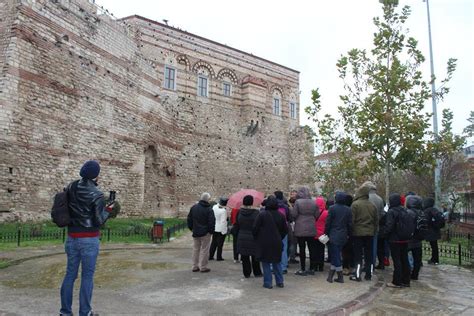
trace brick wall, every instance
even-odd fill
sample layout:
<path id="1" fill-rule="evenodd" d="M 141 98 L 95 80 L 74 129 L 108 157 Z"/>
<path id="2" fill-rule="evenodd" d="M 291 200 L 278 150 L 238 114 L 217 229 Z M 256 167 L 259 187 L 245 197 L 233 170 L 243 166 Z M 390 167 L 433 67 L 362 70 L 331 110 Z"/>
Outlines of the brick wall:
<path id="1" fill-rule="evenodd" d="M 1 10 L 0 55 L 2 70 L 0 99 L 4 105 L 0 111 L 2 130 L 0 137 L 0 209 L 26 213 L 49 210 L 53 194 L 77 176 L 80 167 L 86 159 L 98 159 L 102 166 L 100 185 L 104 191 L 116 190 L 125 215 L 184 216 L 202 192 L 209 191 L 215 198 L 249 186 L 269 193 L 279 188 L 286 191 L 293 185 L 311 183 L 309 158 L 312 154 L 311 146 L 297 120 L 289 117 L 289 101 L 299 104 L 298 72 L 288 68 L 176 29 L 136 16 L 117 21 L 99 13 L 88 1 L 9 1 L 3 4 L 9 10 Z M 176 70 L 176 90 L 168 90 L 163 87 L 165 65 Z M 207 76 L 209 84 L 209 97 L 197 96 L 197 79 L 199 74 Z M 280 97 L 282 115 L 272 115 L 273 96 Z M 223 81 L 232 83 L 231 97 L 222 95 Z"/>

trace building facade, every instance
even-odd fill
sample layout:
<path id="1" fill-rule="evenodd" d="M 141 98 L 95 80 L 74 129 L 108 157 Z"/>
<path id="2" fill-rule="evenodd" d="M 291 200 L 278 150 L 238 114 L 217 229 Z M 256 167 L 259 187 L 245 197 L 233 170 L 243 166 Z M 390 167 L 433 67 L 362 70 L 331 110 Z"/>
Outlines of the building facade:
<path id="1" fill-rule="evenodd" d="M 253 188 L 269 193 L 277 189 L 287 191 L 292 186 L 312 183 L 311 175 L 313 150 L 307 135 L 299 125 L 299 72 L 292 69 L 201 37 L 139 16 L 132 16 L 118 20 L 102 13 L 94 4 L 84 0 L 33 1 L 9 0 L 0 2 L 0 124 L 0 211 L 6 214 L 48 214 L 54 194 L 69 182 L 78 177 L 78 171 L 84 160 L 97 159 L 102 165 L 100 185 L 104 191 L 116 190 L 126 216 L 183 216 L 205 190 L 215 197 L 229 194 L 242 188 Z"/>

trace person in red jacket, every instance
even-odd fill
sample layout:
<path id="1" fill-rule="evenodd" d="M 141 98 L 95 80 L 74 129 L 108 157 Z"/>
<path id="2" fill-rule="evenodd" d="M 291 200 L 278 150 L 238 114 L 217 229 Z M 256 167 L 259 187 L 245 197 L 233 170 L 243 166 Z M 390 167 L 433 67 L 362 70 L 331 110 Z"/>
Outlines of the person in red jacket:
<path id="1" fill-rule="evenodd" d="M 233 253 L 234 263 L 239 263 L 239 254 L 237 248 L 237 243 L 238 233 L 235 229 L 231 229 L 231 233 L 233 238 Z M 230 219 L 232 227 L 235 227 L 239 210 L 239 208 L 232 208 L 231 213 Z"/>
<path id="2" fill-rule="evenodd" d="M 328 215 L 328 211 L 326 208 L 326 203 L 323 197 L 316 198 L 316 203 L 320 210 L 320 215 L 315 222 L 317 232 L 315 237 L 316 243 L 316 253 L 315 257 L 316 265 L 315 267 L 316 271 L 323 271 L 324 269 L 325 244 L 321 243 L 318 238 L 324 234 L 325 229 L 326 219 Z"/>

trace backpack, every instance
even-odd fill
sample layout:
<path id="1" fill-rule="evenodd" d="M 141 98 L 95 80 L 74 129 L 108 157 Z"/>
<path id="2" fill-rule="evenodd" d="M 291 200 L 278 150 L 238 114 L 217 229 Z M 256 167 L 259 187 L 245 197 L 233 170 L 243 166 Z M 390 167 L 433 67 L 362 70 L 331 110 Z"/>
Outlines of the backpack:
<path id="1" fill-rule="evenodd" d="M 54 200 L 53 205 L 51 211 L 51 217 L 53 222 L 59 227 L 64 227 L 68 226 L 71 222 L 70 214 L 69 210 L 68 189 L 64 187 L 63 191 L 59 192 L 54 196 Z M 77 188 L 77 180 L 71 186 L 71 188 L 74 184 Z"/>
<path id="2" fill-rule="evenodd" d="M 428 224 L 428 220 L 425 215 L 424 212 L 419 211 L 415 211 L 416 215 L 416 227 L 414 235 L 414 238 L 421 241 L 425 239 L 428 232 L 428 228 L 429 228 Z"/>
<path id="3" fill-rule="evenodd" d="M 445 227 L 446 221 L 445 223 L 445 219 L 441 212 L 436 209 L 435 208 L 435 213 L 436 214 L 432 215 L 432 223 L 431 221 L 432 226 L 436 229 L 440 229 Z"/>
<path id="4" fill-rule="evenodd" d="M 400 209 L 398 213 L 398 220 L 396 224 L 396 233 L 402 242 L 403 241 L 410 240 L 412 239 L 416 229 L 415 222 L 414 218 L 404 209 Z"/>

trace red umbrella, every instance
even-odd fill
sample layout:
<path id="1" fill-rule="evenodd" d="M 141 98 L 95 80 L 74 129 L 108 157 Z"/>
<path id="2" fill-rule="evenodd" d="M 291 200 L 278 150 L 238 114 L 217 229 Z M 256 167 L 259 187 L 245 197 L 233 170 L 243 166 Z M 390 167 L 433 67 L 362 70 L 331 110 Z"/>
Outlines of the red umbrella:
<path id="1" fill-rule="evenodd" d="M 253 206 L 259 206 L 264 199 L 264 193 L 251 189 L 243 189 L 239 191 L 231 195 L 227 203 L 227 206 L 231 208 L 240 208 L 242 204 L 243 199 L 246 195 L 250 195 L 253 196 L 254 200 Z"/>

